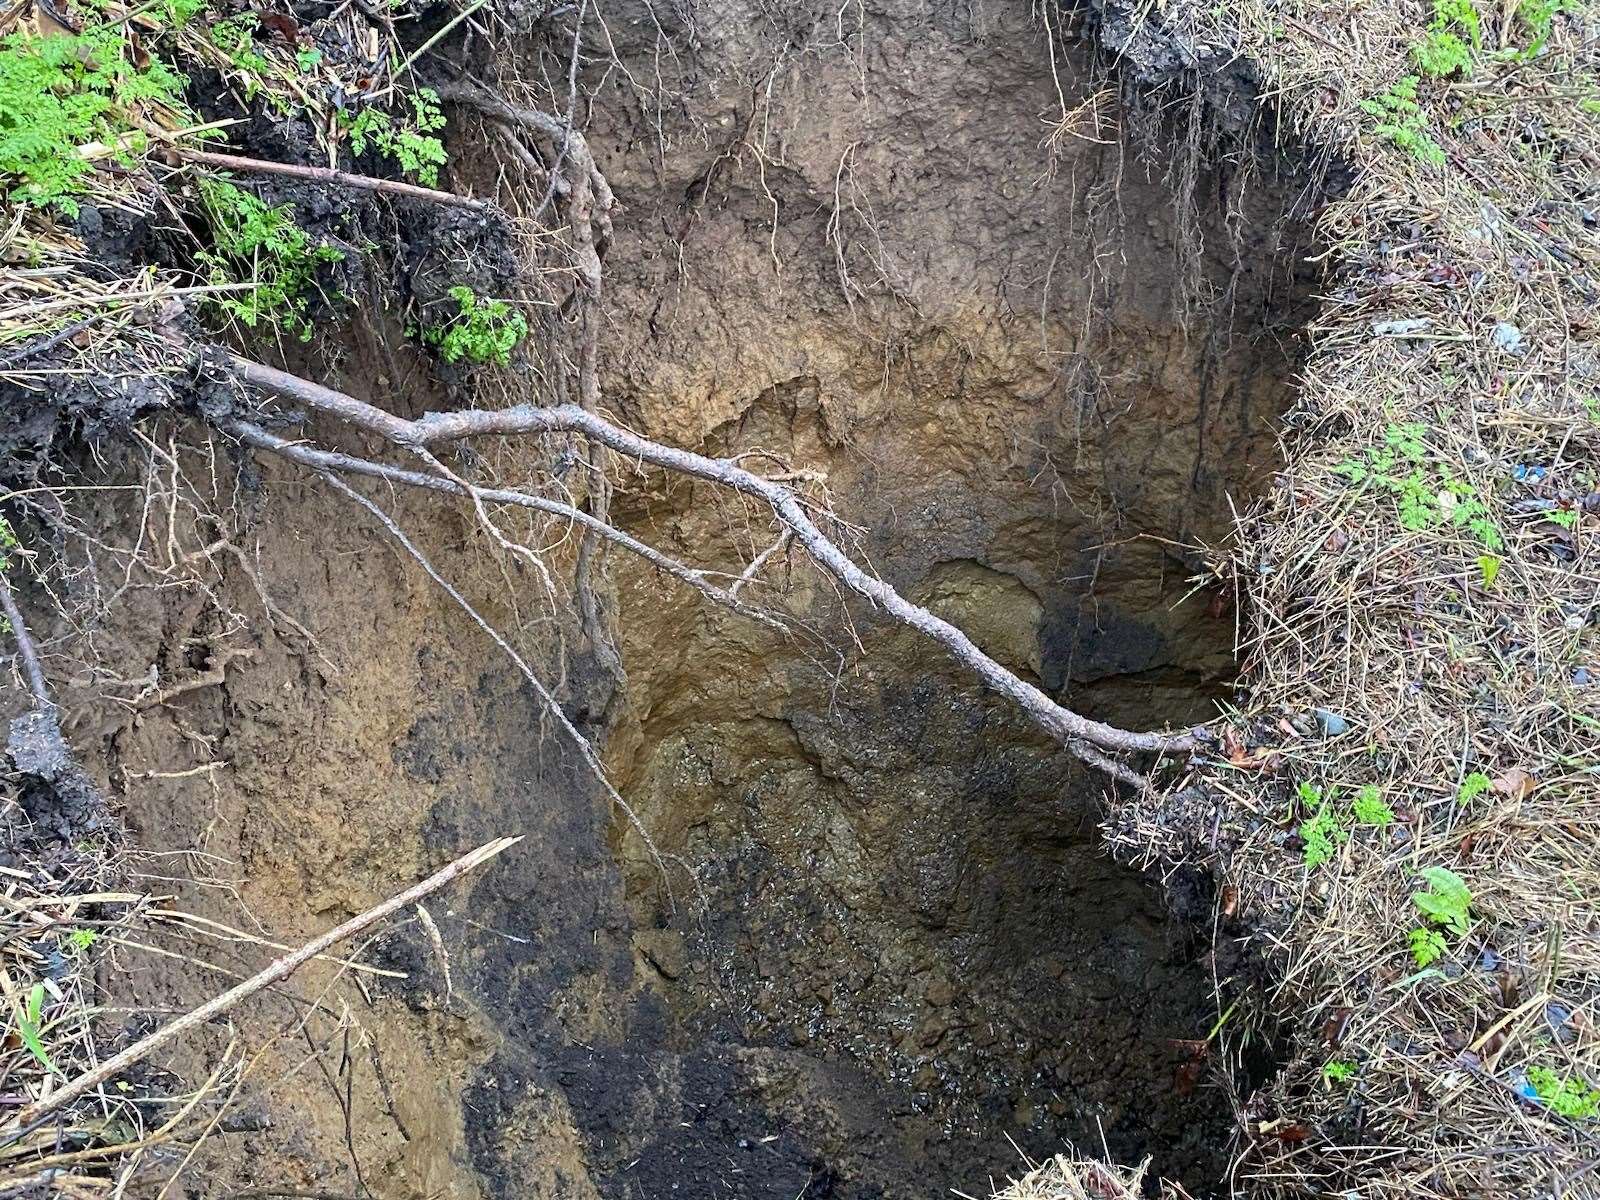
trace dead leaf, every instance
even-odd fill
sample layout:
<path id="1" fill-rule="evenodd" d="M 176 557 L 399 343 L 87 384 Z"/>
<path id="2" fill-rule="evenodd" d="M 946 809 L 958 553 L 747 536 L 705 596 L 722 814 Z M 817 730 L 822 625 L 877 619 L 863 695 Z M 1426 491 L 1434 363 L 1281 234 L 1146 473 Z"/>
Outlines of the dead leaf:
<path id="1" fill-rule="evenodd" d="M 1204 1069 L 1204 1063 L 1200 1061 L 1189 1061 L 1180 1065 L 1174 1073 L 1173 1090 L 1178 1096 L 1185 1097 L 1190 1096 L 1198 1085 Z"/>
<path id="2" fill-rule="evenodd" d="M 133 63 L 137 69 L 143 71 L 149 68 L 152 60 L 150 54 L 146 51 L 136 30 L 131 25 L 126 27 L 126 43 Z"/>
<path id="3" fill-rule="evenodd" d="M 1342 1006 L 1334 1009 L 1322 1027 L 1321 1036 L 1325 1046 L 1335 1048 L 1341 1044 L 1354 1011 L 1351 1007 Z"/>
<path id="4" fill-rule="evenodd" d="M 1523 800 L 1537 787 L 1537 780 L 1532 774 L 1520 767 L 1514 767 L 1509 769 L 1493 781 L 1492 786 L 1494 790 L 1514 800 Z"/>
<path id="5" fill-rule="evenodd" d="M 1501 970 L 1497 973 L 1497 981 L 1499 988 L 1503 1007 L 1510 1009 L 1516 1008 L 1521 1002 L 1520 983 L 1509 967 L 1502 966 Z"/>
<path id="6" fill-rule="evenodd" d="M 299 24 L 293 17 L 283 13 L 262 11 L 257 14 L 260 25 L 281 37 L 288 44 L 293 45 L 297 43 L 299 36 Z"/>
<path id="7" fill-rule="evenodd" d="M 1233 885 L 1225 885 L 1221 892 L 1221 912 L 1224 917 L 1231 917 L 1237 912 L 1239 895 L 1237 887 Z"/>

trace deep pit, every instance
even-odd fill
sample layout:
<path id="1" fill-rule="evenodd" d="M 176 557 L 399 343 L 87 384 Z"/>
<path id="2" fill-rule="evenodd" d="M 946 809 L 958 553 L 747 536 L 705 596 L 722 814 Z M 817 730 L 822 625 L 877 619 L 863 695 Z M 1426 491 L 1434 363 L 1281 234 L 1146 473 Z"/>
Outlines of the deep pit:
<path id="1" fill-rule="evenodd" d="M 1051 51 L 1021 7 L 994 13 L 980 39 L 957 22 L 898 44 L 887 25 L 865 55 L 792 76 L 757 100 L 746 144 L 749 170 L 701 192 L 684 268 L 650 237 L 629 245 L 616 274 L 628 296 L 655 297 L 670 319 L 634 324 L 636 351 L 608 393 L 629 416 L 724 455 L 758 448 L 788 466 L 824 473 L 837 511 L 860 527 L 863 556 L 904 593 L 959 624 L 993 654 L 1068 706 L 1133 729 L 1209 719 L 1233 677 L 1234 614 L 1226 587 L 1194 587 L 1198 543 L 1221 544 L 1232 514 L 1270 474 L 1309 302 L 1307 227 L 1292 216 L 1296 182 L 1247 154 L 1219 163 L 1202 108 L 1119 81 L 1139 109 L 1118 112 L 1115 87 L 1085 51 Z M 1153 881 L 1107 860 L 1096 831 L 1104 785 L 906 629 L 889 629 L 797 567 L 767 575 L 820 634 L 787 640 L 662 588 L 647 572 L 617 564 L 627 699 L 607 760 L 662 851 L 693 866 L 675 912 L 640 840 L 619 821 L 638 954 L 673 1013 L 674 1041 L 693 1062 L 733 1046 L 747 1103 L 815 1152 L 809 1195 L 968 1194 L 1065 1145 L 1153 1166 L 1201 1195 L 1219 1187 L 1236 1123 L 1228 1094 L 1213 1077 L 1196 1086 L 1190 1051 L 1221 1017 L 1208 931 L 1174 918 Z M 630 530 L 736 572 L 773 540 L 767 524 L 684 485 L 655 481 L 618 501 Z M 722 1194 L 713 1178 L 749 1158 L 698 1122 L 619 1146 L 611 1161 L 617 1195 Z M 633 180 L 631 231 L 655 228 L 716 164 L 714 148 L 667 179 Z M 1040 115 L 1059 114 L 1058 86 L 1099 113 L 1045 146 Z M 753 112 L 732 99 L 699 114 L 709 128 L 738 128 Z M 851 282 L 874 270 L 879 291 L 845 303 Z"/>
<path id="2" fill-rule="evenodd" d="M 1225 1088 L 1185 1067 L 1219 1014 L 1205 905 L 1174 917 L 1156 882 L 1102 854 L 1096 828 L 1104 785 L 915 636 L 840 598 L 797 558 L 774 561 L 761 579 L 805 625 L 788 639 L 727 614 L 614 554 L 608 586 L 627 684 L 614 687 L 577 631 L 564 627 L 563 698 L 668 862 L 665 874 L 546 724 L 514 670 L 346 504 L 277 462 L 266 462 L 255 515 L 264 576 L 336 660 L 336 671 L 279 628 L 218 688 L 130 724 L 118 710 L 79 720 L 121 770 L 169 772 L 193 759 L 196 735 L 230 768 L 200 780 L 154 775 L 127 794 L 133 833 L 147 850 L 212 854 L 262 924 L 287 941 L 356 910 L 472 843 L 507 832 L 526 839 L 434 915 L 450 950 L 449 974 L 415 922 L 380 949 L 411 980 L 373 984 L 352 1086 L 270 1097 L 202 1178 L 339 1191 L 357 1177 L 377 1195 L 622 1198 L 979 1196 L 1022 1161 L 1068 1147 L 1153 1164 L 1200 1196 L 1218 1189 L 1235 1123 Z M 821 475 L 865 562 L 1068 706 L 1134 729 L 1207 718 L 1234 675 L 1231 595 L 1188 581 L 1271 468 L 1312 299 L 1302 179 L 1261 132 L 1227 127 L 1241 79 L 1113 72 L 1084 45 L 1047 37 L 1027 5 L 793 4 L 776 14 L 755 0 L 680 12 L 624 3 L 606 15 L 620 69 L 596 62 L 586 129 L 622 205 L 607 257 L 606 408 L 649 437 Z M 769 520 L 700 488 L 639 473 L 619 479 L 614 512 L 629 530 L 698 563 L 733 571 L 773 540 Z M 496 621 L 541 637 L 466 515 L 405 495 L 393 509 Z M 220 615 L 150 596 L 129 624 L 131 640 L 233 635 Z M 389 395 L 365 333 L 328 380 L 412 414 L 443 402 L 425 390 Z M 210 975 L 170 963 L 138 982 L 144 1004 L 211 994 Z M 195 909 L 235 920 L 230 892 L 193 893 Z M 225 596 L 251 611 L 253 583 L 230 575 Z"/>

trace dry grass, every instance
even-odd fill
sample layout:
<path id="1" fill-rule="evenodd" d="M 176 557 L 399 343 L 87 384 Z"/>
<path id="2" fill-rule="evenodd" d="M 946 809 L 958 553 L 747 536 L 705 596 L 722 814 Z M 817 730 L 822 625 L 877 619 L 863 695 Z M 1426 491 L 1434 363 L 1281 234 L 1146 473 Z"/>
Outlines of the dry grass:
<path id="1" fill-rule="evenodd" d="M 1090 1159 L 1073 1159 L 1059 1155 L 1046 1163 L 1031 1169 L 1020 1179 L 1013 1181 L 994 1194 L 993 1200 L 1141 1200 L 1146 1170 L 1144 1166 L 1133 1169 L 1115 1167 Z"/>
<path id="2" fill-rule="evenodd" d="M 1290 12 L 1246 2 L 1223 14 L 1191 12 L 1195 33 L 1236 44 L 1261 67 L 1270 92 L 1306 139 L 1340 149 L 1358 173 L 1352 191 L 1324 214 L 1332 278 L 1279 484 L 1241 526 L 1235 568 L 1250 616 L 1242 646 L 1246 688 L 1223 755 L 1202 772 L 1218 803 L 1132 807 L 1114 819 L 1113 838 L 1133 853 L 1206 860 L 1220 868 L 1228 899 L 1281 980 L 1273 1002 L 1293 1023 L 1293 1055 L 1272 1086 L 1252 1100 L 1234 1177 L 1248 1195 L 1600 1196 L 1600 1116 L 1561 1115 L 1550 1086 L 1564 1079 L 1574 1100 L 1600 1085 L 1600 418 L 1600 369 L 1594 341 L 1599 253 L 1592 219 L 1600 127 L 1594 10 L 1557 14 L 1543 50 L 1525 61 L 1511 54 L 1533 37 L 1517 7 L 1481 5 L 1483 45 L 1469 78 L 1421 80 L 1417 130 L 1444 153 L 1439 165 L 1378 130 L 1369 102 L 1418 69 L 1413 54 L 1430 16 L 1419 4 L 1303 5 Z M 1424 969 L 1413 957 L 1407 936 L 1428 923 L 1412 898 L 1424 867 L 1453 869 L 1471 890 L 1470 928 Z M 1308 867 L 1300 831 L 1319 806 L 1296 795 L 1302 782 L 1321 792 L 1343 832 L 1330 862 Z M 1385 826 L 1358 824 L 1349 807 L 1362 788 L 1376 788 L 1397 819 Z"/>

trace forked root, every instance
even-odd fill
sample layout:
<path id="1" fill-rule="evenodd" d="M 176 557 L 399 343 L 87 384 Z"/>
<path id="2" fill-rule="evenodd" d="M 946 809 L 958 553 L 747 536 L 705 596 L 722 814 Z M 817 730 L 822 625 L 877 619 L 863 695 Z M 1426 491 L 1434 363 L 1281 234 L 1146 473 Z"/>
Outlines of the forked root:
<path id="1" fill-rule="evenodd" d="M 885 581 L 866 572 L 817 525 L 801 496 L 786 486 L 741 467 L 737 460 L 712 458 L 648 440 L 576 404 L 428 413 L 415 420 L 403 419 L 349 395 L 277 369 L 235 355 L 231 367 L 244 383 L 269 395 L 318 411 L 409 451 L 477 437 L 577 434 L 625 459 L 722 486 L 765 504 L 823 572 L 894 619 L 942 645 L 959 664 L 1015 705 L 1044 732 L 1084 762 L 1132 786 L 1147 787 L 1146 777 L 1106 754 L 1186 754 L 1206 744 L 1204 730 L 1136 732 L 1112 726 L 1067 709 L 987 655 L 960 628 L 907 599 Z M 323 456 L 318 466 L 397 478 L 393 468 L 313 452 Z M 238 422 L 233 429 L 257 446 L 296 458 L 295 454 L 262 438 L 259 429 Z M 634 553 L 643 553 L 633 539 L 613 529 L 606 537 Z M 731 607 L 744 607 L 730 593 L 716 598 Z M 440 490 L 461 490 L 458 485 L 446 485 Z"/>

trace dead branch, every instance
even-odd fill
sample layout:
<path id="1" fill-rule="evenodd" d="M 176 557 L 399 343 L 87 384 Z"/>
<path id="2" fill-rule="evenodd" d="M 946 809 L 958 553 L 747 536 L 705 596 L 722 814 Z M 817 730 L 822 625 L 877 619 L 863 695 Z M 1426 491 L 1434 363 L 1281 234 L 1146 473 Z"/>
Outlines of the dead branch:
<path id="1" fill-rule="evenodd" d="M 275 174 L 308 179 L 324 184 L 393 195 L 477 211 L 485 211 L 489 206 L 485 202 L 453 193 L 401 182 L 348 173 L 332 168 L 285 163 L 181 147 L 175 149 L 176 156 L 187 162 L 257 174 Z"/>
<path id="2" fill-rule="evenodd" d="M 96 1067 L 72 1079 L 51 1094 L 21 1109 L 8 1125 L 14 1129 L 24 1129 L 103 1084 L 190 1029 L 210 1021 L 256 993 L 289 977 L 301 966 L 341 942 L 427 896 L 521 841 L 520 837 L 504 837 L 488 843 L 459 858 L 421 882 L 346 921 L 270 964 L 267 968 L 129 1046 Z"/>
<path id="3" fill-rule="evenodd" d="M 765 503 L 826 573 L 897 620 L 944 646 L 959 663 L 1017 706 L 1045 732 L 1081 757 L 1076 742 L 1113 752 L 1185 753 L 1202 745 L 1205 733 L 1197 729 L 1178 733 L 1125 731 L 1066 709 L 984 653 L 963 631 L 924 608 L 908 601 L 889 584 L 865 572 L 812 522 L 800 497 L 785 486 L 744 469 L 733 460 L 713 458 L 652 442 L 572 403 L 543 408 L 521 405 L 505 409 L 428 413 L 415 420 L 403 419 L 348 395 L 235 355 L 231 365 L 242 381 L 278 397 L 333 416 L 406 449 L 483 436 L 579 434 L 629 459 L 723 486 Z"/>

